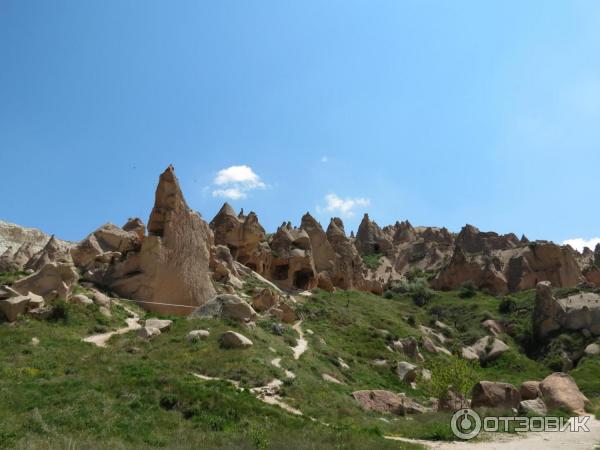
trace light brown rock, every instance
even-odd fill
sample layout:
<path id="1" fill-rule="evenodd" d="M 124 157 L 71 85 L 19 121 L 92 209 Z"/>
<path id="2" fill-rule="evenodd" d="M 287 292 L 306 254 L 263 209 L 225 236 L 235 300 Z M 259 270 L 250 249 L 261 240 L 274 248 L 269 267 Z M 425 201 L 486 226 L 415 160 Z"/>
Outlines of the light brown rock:
<path id="1" fill-rule="evenodd" d="M 590 401 L 582 394 L 573 378 L 565 373 L 558 372 L 550 375 L 543 380 L 540 384 L 540 390 L 549 408 L 563 408 L 576 413 L 584 413 L 586 404 Z"/>
<path id="2" fill-rule="evenodd" d="M 472 398 L 471 407 L 476 408 L 483 407 L 505 409 L 517 408 L 521 400 L 521 396 L 518 390 L 512 384 L 499 382 L 479 381 L 472 390 Z"/>
<path id="3" fill-rule="evenodd" d="M 227 331 L 221 335 L 220 339 L 220 343 L 223 348 L 232 349 L 245 349 L 251 347 L 253 344 L 251 340 L 239 333 L 232 331 Z"/>

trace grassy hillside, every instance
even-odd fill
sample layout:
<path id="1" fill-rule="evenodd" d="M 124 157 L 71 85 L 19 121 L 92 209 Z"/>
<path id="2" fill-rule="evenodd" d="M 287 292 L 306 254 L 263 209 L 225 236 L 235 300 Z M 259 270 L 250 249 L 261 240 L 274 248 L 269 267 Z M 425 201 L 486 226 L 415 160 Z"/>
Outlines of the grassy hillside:
<path id="1" fill-rule="evenodd" d="M 407 336 L 422 337 L 418 327 L 441 320 L 451 327 L 446 333 L 454 342 L 447 347 L 455 350 L 487 334 L 480 324 L 486 318 L 497 318 L 513 323 L 513 334 L 500 336 L 512 349 L 486 367 L 462 363 L 460 375 L 468 382 L 484 379 L 517 383 L 546 376 L 552 370 L 523 354 L 530 337 L 527 326 L 534 295 L 526 292 L 514 298 L 517 307 L 501 307 L 502 300 L 479 293 L 467 299 L 456 293 L 436 293 L 425 306 L 417 307 L 408 294 L 384 298 L 366 293 L 317 291 L 311 298 L 298 297 L 297 309 L 309 348 L 297 361 L 290 350 L 299 335 L 288 325 L 283 325 L 283 333 L 274 333 L 273 319 L 261 319 L 252 327 L 215 319 L 189 319 L 174 317 L 173 329 L 149 341 L 140 340 L 134 332 L 112 337 L 105 350 L 81 341 L 84 336 L 122 326 L 126 313 L 117 305 L 112 305 L 113 317 L 107 320 L 95 307 L 61 303 L 60 314 L 48 322 L 24 318 L 12 324 L 0 323 L 0 446 L 6 448 L 119 448 L 200 448 L 247 449 L 417 448 L 408 444 L 383 439 L 384 434 L 431 439 L 451 439 L 448 414 L 425 414 L 406 418 L 362 411 L 350 394 L 358 389 L 385 389 L 406 394 L 425 405 L 430 404 L 440 378 L 458 364 L 456 357 L 422 352 L 427 361 L 418 364 L 434 370 L 432 382 L 417 380 L 416 390 L 398 379 L 393 370 L 397 361 L 411 361 L 404 355 L 387 349 L 392 340 Z M 275 377 L 285 381 L 281 391 L 284 401 L 304 413 L 299 417 L 262 402 L 247 391 L 240 391 L 226 381 L 205 381 L 192 374 L 239 381 L 244 388 L 264 385 Z M 588 358 L 573 372 L 585 393 L 595 398 L 600 395 L 597 378 L 599 358 Z M 219 348 L 219 334 L 233 328 L 250 338 L 255 346 L 246 350 L 226 350 Z M 185 339 L 189 330 L 208 329 L 211 333 L 207 340 L 192 344 Z M 288 380 L 283 370 L 272 365 L 273 358 L 281 358 L 281 366 L 297 376 Z M 340 381 L 341 385 L 323 379 L 324 373 Z M 388 360 L 388 366 L 375 365 L 374 360 Z M 40 340 L 39 346 L 31 345 L 32 336 Z"/>

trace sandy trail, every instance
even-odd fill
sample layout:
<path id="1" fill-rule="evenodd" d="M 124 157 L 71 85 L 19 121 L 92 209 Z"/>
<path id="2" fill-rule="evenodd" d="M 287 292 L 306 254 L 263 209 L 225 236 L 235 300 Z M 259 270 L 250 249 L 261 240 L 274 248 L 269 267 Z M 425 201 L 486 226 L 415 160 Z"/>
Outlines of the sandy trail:
<path id="1" fill-rule="evenodd" d="M 588 422 L 589 432 L 580 431 L 576 432 L 567 431 L 561 432 L 530 432 L 518 435 L 501 433 L 497 435 L 493 440 L 477 442 L 460 441 L 452 442 L 443 442 L 415 440 L 399 437 L 385 436 L 389 439 L 420 444 L 432 450 L 520 450 L 524 449 L 531 450 L 562 450 L 567 448 L 571 450 L 592 450 L 600 446 L 600 421 L 591 416 Z"/>
<path id="2" fill-rule="evenodd" d="M 114 335 L 118 335 L 126 333 L 130 331 L 136 330 L 141 328 L 141 325 L 139 323 L 139 315 L 133 311 L 124 306 L 119 304 L 131 317 L 127 318 L 126 321 L 127 326 L 114 331 L 100 334 L 92 335 L 82 339 L 85 342 L 91 343 L 103 348 L 107 346 L 108 340 Z"/>
<path id="3" fill-rule="evenodd" d="M 292 371 L 285 369 L 281 366 L 281 359 L 283 358 L 276 358 L 271 361 L 271 365 L 285 371 L 286 378 L 290 379 L 294 379 L 296 376 Z"/>
<path id="4" fill-rule="evenodd" d="M 297 341 L 297 345 L 292 348 L 294 356 L 294 359 L 298 360 L 303 353 L 308 349 L 308 343 L 304 336 L 302 328 L 301 329 L 302 319 L 293 325 L 293 329 L 298 333 L 299 337 Z"/>

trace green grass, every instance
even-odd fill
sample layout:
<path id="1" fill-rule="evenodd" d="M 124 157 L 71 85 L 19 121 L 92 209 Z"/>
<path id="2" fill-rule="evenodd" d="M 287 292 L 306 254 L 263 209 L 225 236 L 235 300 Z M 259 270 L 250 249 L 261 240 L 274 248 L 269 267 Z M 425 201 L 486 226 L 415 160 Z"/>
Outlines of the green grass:
<path id="1" fill-rule="evenodd" d="M 45 321 L 24 318 L 13 324 L 0 323 L 0 448 L 122 448 L 311 449 L 416 448 L 405 443 L 383 439 L 384 434 L 438 440 L 453 440 L 449 425 L 450 414 L 432 413 L 405 418 L 362 410 L 350 394 L 360 389 L 385 389 L 406 394 L 427 406 L 432 395 L 439 395 L 448 380 L 459 379 L 466 390 L 476 380 L 505 381 L 517 385 L 526 380 L 540 380 L 551 371 L 535 359 L 526 356 L 523 343 L 529 343 L 533 292 L 527 292 L 514 296 L 515 307 L 500 313 L 501 300 L 477 291 L 471 298 L 460 298 L 459 292 L 437 292 L 426 307 L 415 306 L 409 294 L 399 294 L 389 299 L 362 292 L 326 292 L 317 290 L 312 297 L 301 298 L 297 308 L 310 349 L 298 360 L 293 359 L 291 347 L 299 336 L 289 325 L 283 325 L 283 335 L 273 334 L 273 319 L 260 319 L 255 327 L 214 319 L 190 319 L 175 317 L 172 329 L 148 342 L 131 333 L 112 337 L 106 350 L 81 341 L 81 337 L 122 326 L 127 313 L 115 305 L 111 319 L 103 317 L 96 306 L 64 304 L 65 318 Z M 458 348 L 486 334 L 480 323 L 489 317 L 511 324 L 511 333 L 500 336 L 512 349 L 484 367 L 463 362 L 454 356 L 422 352 L 427 362 L 412 362 L 435 370 L 432 382 L 417 381 L 416 389 L 399 380 L 393 370 L 398 361 L 411 361 L 404 355 L 387 349 L 393 340 L 410 335 L 422 339 L 418 324 L 430 326 L 437 318 L 452 328 L 444 333 L 455 342 L 447 348 Z M 194 377 L 193 373 L 237 381 L 245 388 L 263 385 L 274 378 L 285 380 L 280 393 L 285 402 L 306 414 L 300 418 L 263 402 L 223 381 L 204 381 Z M 585 358 L 573 374 L 585 394 L 594 400 L 600 397 L 600 385 L 597 379 L 600 358 Z M 252 339 L 254 346 L 246 350 L 224 350 L 219 347 L 219 335 L 230 328 Z M 210 329 L 209 339 L 190 344 L 185 338 L 189 330 Z M 286 380 L 284 371 L 270 364 L 278 356 L 283 367 L 296 373 L 296 379 Z M 251 278 L 245 287 L 249 294 L 264 285 Z M 338 385 L 323 380 L 322 374 L 332 375 L 343 383 Z M 388 367 L 374 366 L 375 359 L 388 359 Z M 40 340 L 40 346 L 31 346 L 33 336 Z"/>

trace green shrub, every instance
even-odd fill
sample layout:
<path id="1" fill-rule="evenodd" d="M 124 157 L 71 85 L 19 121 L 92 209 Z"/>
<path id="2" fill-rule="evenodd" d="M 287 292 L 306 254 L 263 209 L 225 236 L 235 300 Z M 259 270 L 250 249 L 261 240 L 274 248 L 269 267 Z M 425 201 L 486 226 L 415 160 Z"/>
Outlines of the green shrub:
<path id="1" fill-rule="evenodd" d="M 503 297 L 500 302 L 499 307 L 499 312 L 503 314 L 509 314 L 517 310 L 517 304 L 516 302 L 513 298 L 509 297 Z"/>
<path id="2" fill-rule="evenodd" d="M 445 394 L 451 385 L 456 392 L 466 396 L 478 380 L 477 373 L 472 363 L 462 359 L 454 358 L 450 360 L 431 360 L 427 366 L 432 375 L 431 380 L 427 383 L 426 388 L 430 395 L 436 398 L 440 398 Z"/>
<path id="3" fill-rule="evenodd" d="M 464 282 L 461 286 L 459 293 L 459 297 L 462 298 L 471 298 L 475 296 L 477 292 L 477 288 L 473 282 L 469 280 Z"/>
<path id="4" fill-rule="evenodd" d="M 367 255 L 363 255 L 362 258 L 364 265 L 370 269 L 375 270 L 381 265 L 381 261 L 380 260 L 383 255 L 384 254 L 377 253 L 375 254 Z"/>

